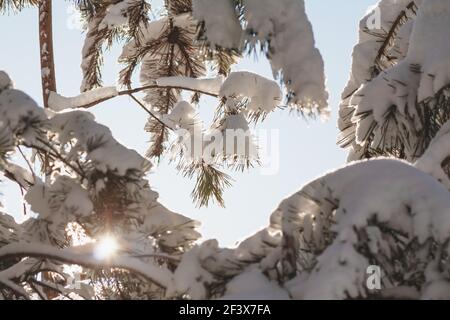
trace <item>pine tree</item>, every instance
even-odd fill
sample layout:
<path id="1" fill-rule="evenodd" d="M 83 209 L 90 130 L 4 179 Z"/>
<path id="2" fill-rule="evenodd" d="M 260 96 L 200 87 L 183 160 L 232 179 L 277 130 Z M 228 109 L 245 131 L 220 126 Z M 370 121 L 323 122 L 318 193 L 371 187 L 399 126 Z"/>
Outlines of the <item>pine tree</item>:
<path id="1" fill-rule="evenodd" d="M 448 278 L 448 253 L 450 199 L 449 168 L 448 69 L 448 28 L 450 9 L 448 1 L 436 0 L 410 1 L 382 0 L 360 23 L 360 37 L 353 53 L 353 63 L 349 82 L 342 96 L 339 123 L 341 134 L 338 144 L 349 149 L 349 163 L 342 168 L 316 179 L 283 201 L 271 217 L 269 226 L 245 241 L 235 250 L 222 250 L 213 243 L 205 243 L 199 251 L 212 252 L 210 256 L 198 255 L 197 261 L 203 267 L 202 271 L 212 277 L 222 274 L 231 274 L 223 279 L 217 279 L 218 296 L 232 299 L 250 297 L 309 299 L 359 299 L 363 298 L 446 299 L 450 297 Z M 371 25 L 375 16 L 381 19 L 379 27 Z M 380 286 L 370 282 L 372 275 L 378 277 Z"/>
<path id="2" fill-rule="evenodd" d="M 217 108 L 215 120 L 209 129 L 226 131 L 227 117 L 250 111 L 245 122 L 263 120 L 272 109 L 265 110 L 259 106 L 247 108 L 249 99 L 243 93 L 236 99 L 226 99 L 218 92 L 208 92 L 174 83 L 168 86 L 158 85 L 157 79 L 183 77 L 187 79 L 198 79 L 206 76 L 208 68 L 212 68 L 219 76 L 227 77 L 233 64 L 237 63 L 240 56 L 260 50 L 272 61 L 274 71 L 288 87 L 285 101 L 290 107 L 303 112 L 324 117 L 328 114 L 322 58 L 315 47 L 311 27 L 305 15 L 302 1 L 293 1 L 294 9 L 286 21 L 295 28 L 280 27 L 271 24 L 270 28 L 280 29 L 279 34 L 255 35 L 256 28 L 263 28 L 260 21 L 270 20 L 271 16 L 261 16 L 259 20 L 251 21 L 244 31 L 242 25 L 247 24 L 245 17 L 249 10 L 259 11 L 259 7 L 250 1 L 246 7 L 242 3 L 227 0 L 214 3 L 202 1 L 165 1 L 165 10 L 157 20 L 150 22 L 147 13 L 149 7 L 145 0 L 111 3 L 106 3 L 92 15 L 86 15 L 88 26 L 82 64 L 84 78 L 81 91 L 90 90 L 101 86 L 102 48 L 109 47 L 117 40 L 126 40 L 120 60 L 125 66 L 120 73 L 119 82 L 126 89 L 121 93 L 128 94 L 149 113 L 150 117 L 145 129 L 150 133 L 150 145 L 147 156 L 158 161 L 172 152 L 175 143 L 169 141 L 174 130 L 160 119 L 170 115 L 184 91 L 191 91 L 190 103 L 198 105 L 201 95 L 209 95 L 221 99 Z M 196 186 L 191 195 L 200 206 L 207 206 L 212 200 L 224 207 L 223 195 L 224 188 L 231 185 L 231 178 L 225 171 L 249 169 L 259 164 L 257 157 L 238 157 L 221 153 L 214 156 L 216 161 L 206 161 L 201 157 L 181 153 L 171 158 L 185 177 L 196 178 Z M 296 41 L 294 46 L 283 45 L 282 40 L 296 33 L 303 33 L 306 39 Z M 140 87 L 132 89 L 132 75 L 139 69 Z M 117 24 L 108 12 L 117 11 L 125 20 Z M 303 56 L 284 51 L 287 46 L 292 50 L 305 46 Z M 143 101 L 137 101 L 133 94 L 144 91 Z M 313 73 L 313 78 L 306 79 L 298 74 Z M 222 16 L 222 10 L 225 14 L 223 20 L 211 18 Z M 270 47 L 269 43 L 276 43 L 280 48 Z M 288 0 L 283 6 L 292 5 Z M 201 125 L 197 124 L 198 130 L 202 131 Z M 278 100 L 278 91 L 273 95 Z M 230 29 L 229 33 L 221 32 Z M 275 35 L 279 41 L 274 41 Z"/>
<path id="3" fill-rule="evenodd" d="M 187 177 L 198 176 L 193 198 L 205 206 L 212 197 L 222 205 L 222 190 L 230 183 L 224 169 L 246 170 L 259 162 L 251 138 L 243 153 L 218 147 L 209 139 L 216 133 L 217 140 L 226 143 L 228 129 L 247 131 L 251 122 L 259 123 L 282 105 L 311 116 L 327 116 L 328 111 L 322 59 L 316 47 L 302 0 L 214 0 L 166 0 L 163 13 L 155 19 L 148 18 L 149 3 L 139 0 L 103 2 L 77 2 L 88 25 L 82 56 L 83 81 L 80 96 L 68 98 L 50 91 L 47 113 L 22 91 L 14 89 L 8 74 L 0 71 L 0 170 L 25 191 L 25 199 L 37 216 L 19 225 L 7 214 L 0 214 L 0 295 L 7 299 L 52 298 L 49 289 L 59 298 L 112 299 L 146 298 L 163 299 L 263 298 L 272 299 L 449 298 L 450 178 L 449 122 L 448 113 L 450 3 L 446 0 L 383 0 L 360 21 L 359 40 L 354 49 L 351 77 L 343 93 L 339 116 L 339 145 L 349 149 L 349 163 L 312 181 L 281 203 L 271 216 L 269 225 L 233 248 L 220 248 L 216 239 L 201 241 L 197 222 L 164 208 L 146 178 L 151 161 L 170 154 Z M 98 107 L 103 101 L 126 95 L 149 115 L 150 150 L 146 158 L 118 143 L 107 127 L 96 122 L 94 116 L 84 109 Z M 250 72 L 231 72 L 231 67 L 241 56 L 260 51 L 269 59 L 275 75 L 284 85 Z M 103 49 L 122 44 L 120 88 L 103 86 L 101 74 Z M 207 127 L 196 117 L 202 94 L 218 99 L 214 118 Z M 46 164 L 47 180 L 33 170 L 32 161 Z M 25 169 L 9 160 L 13 152 L 20 154 L 28 165 Z M 1 7 L 19 9 L 32 2 L 0 2 Z M 139 71 L 140 86 L 133 84 L 133 72 Z M 200 154 L 189 148 L 198 141 L 202 147 Z M 24 149 L 33 150 L 38 156 L 30 160 Z M 372 275 L 379 277 L 379 283 L 369 283 Z M 373 18 L 380 17 L 379 25 L 372 25 Z M 78 287 L 69 285 L 76 276 Z"/>
<path id="4" fill-rule="evenodd" d="M 194 297 L 189 288 L 180 288 L 179 270 L 183 269 L 184 260 L 195 255 L 194 243 L 198 240 L 197 222 L 168 210 L 158 202 L 158 195 L 151 188 L 145 177 L 152 165 L 149 158 L 159 158 L 165 153 L 173 156 L 183 174 L 190 177 L 198 175 L 193 197 L 201 205 L 206 205 L 213 199 L 223 206 L 222 191 L 231 182 L 223 169 L 243 170 L 257 163 L 256 147 L 251 137 L 247 137 L 245 150 L 218 148 L 208 138 L 214 134 L 226 145 L 226 130 L 241 130 L 248 134 L 250 121 L 262 121 L 282 103 L 282 92 L 277 82 L 249 72 L 229 72 L 241 55 L 260 48 L 272 60 L 277 60 L 274 69 L 278 73 L 289 67 L 290 59 L 280 60 L 268 43 L 278 35 L 273 33 L 254 40 L 258 20 L 250 31 L 245 29 L 243 19 L 246 6 L 234 1 L 220 1 L 234 23 L 231 43 L 218 41 L 216 31 L 222 27 L 210 23 L 216 9 L 210 2 L 194 1 L 166 1 L 163 14 L 151 22 L 149 16 L 150 3 L 141 0 L 120 1 L 76 1 L 77 5 L 87 23 L 86 41 L 82 51 L 83 82 L 80 96 L 68 98 L 56 93 L 51 31 L 51 1 L 29 2 L 0 2 L 3 9 L 21 10 L 27 5 L 40 5 L 40 34 L 44 106 L 51 110 L 44 111 L 25 93 L 12 87 L 12 82 L 4 71 L 0 73 L 1 153 L 1 167 L 5 177 L 19 184 L 31 209 L 37 216 L 17 225 L 9 215 L 0 215 L 1 247 L 0 294 L 6 298 L 71 298 L 123 298 L 179 298 Z M 92 108 L 119 95 L 127 95 L 150 116 L 148 127 L 152 140 L 147 159 L 119 144 L 107 127 L 96 122 L 92 114 L 81 109 Z M 294 11 L 297 19 L 287 20 L 297 29 L 305 26 L 306 48 L 310 51 L 317 73 L 312 89 L 302 92 L 293 100 L 295 85 L 287 91 L 286 104 L 294 108 L 327 113 L 322 59 L 314 45 L 310 25 L 304 13 L 303 1 L 298 1 Z M 102 86 L 102 66 L 104 49 L 118 44 L 123 45 L 123 52 L 119 60 L 125 66 L 120 75 L 120 88 Z M 202 94 L 217 98 L 218 105 L 214 119 L 208 128 L 197 119 L 196 110 Z M 27 164 L 26 168 L 14 164 L 8 156 L 17 151 Z M 132 74 L 139 69 L 141 86 L 132 86 Z M 189 146 L 199 139 L 202 148 L 200 153 L 191 152 Z M 285 74 L 281 79 L 290 84 L 305 81 L 300 77 L 289 80 Z M 41 164 L 43 173 L 35 172 L 32 164 Z M 188 141 L 178 132 L 182 129 L 190 135 Z M 183 101 L 182 94 L 191 93 L 189 101 Z M 208 69 L 217 75 L 206 79 Z M 35 155 L 31 158 L 22 149 L 30 150 Z M 104 254 L 112 248 L 116 251 L 112 254 Z M 67 266 L 79 264 L 78 270 Z M 70 285 L 73 278 L 77 279 L 75 286 Z M 253 3 L 247 9 L 257 10 Z M 143 100 L 136 95 L 143 92 Z"/>

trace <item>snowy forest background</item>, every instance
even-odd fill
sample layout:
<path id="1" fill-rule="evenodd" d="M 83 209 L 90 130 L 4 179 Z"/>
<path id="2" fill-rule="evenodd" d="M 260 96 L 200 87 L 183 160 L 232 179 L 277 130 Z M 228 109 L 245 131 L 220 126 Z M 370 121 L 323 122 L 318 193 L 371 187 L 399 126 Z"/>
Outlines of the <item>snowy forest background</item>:
<path id="1" fill-rule="evenodd" d="M 7 213 L 0 215 L 0 296 L 7 299 L 185 299 L 248 298 L 252 299 L 449 298 L 448 263 L 450 224 L 448 125 L 449 44 L 450 2 L 443 0 L 381 0 L 359 23 L 359 38 L 353 52 L 350 76 L 339 107 L 337 144 L 348 152 L 348 164 L 308 183 L 282 202 L 270 217 L 269 225 L 240 243 L 236 248 L 226 248 L 200 235 L 197 221 L 170 210 L 172 198 L 161 200 L 153 188 L 150 170 L 157 171 L 161 157 L 170 156 L 172 170 L 195 182 L 190 201 L 201 207 L 225 206 L 224 192 L 232 184 L 228 172 L 254 172 L 261 163 L 259 142 L 248 134 L 244 150 L 217 148 L 210 138 L 227 146 L 229 130 L 248 133 L 262 125 L 274 114 L 282 112 L 302 115 L 299 125 L 328 118 L 334 106 L 329 103 L 323 58 L 314 41 L 313 31 L 302 0 L 219 0 L 167 0 L 157 11 L 144 0 L 104 1 L 73 1 L 86 27 L 86 40 L 80 51 L 83 79 L 79 96 L 67 97 L 56 85 L 64 79 L 55 78 L 51 21 L 51 1 L 1 1 L 0 6 L 6 13 L 32 6 L 39 16 L 39 32 L 43 109 L 26 94 L 27 88 L 15 88 L 5 65 L 0 75 L 1 168 L 5 179 L 17 184 L 24 197 L 23 212 L 29 218 L 19 224 Z M 149 116 L 146 130 L 150 139 L 148 152 L 140 154 L 119 143 L 114 132 L 96 121 L 90 111 L 119 96 Z M 105 47 L 111 45 L 120 46 L 118 83 L 102 84 Z M 270 64 L 274 78 L 233 66 L 244 56 L 257 55 Z M 379 287 L 369 286 L 367 270 L 375 265 L 381 270 Z M 202 96 L 209 96 L 207 108 L 214 106 L 207 121 L 198 111 L 206 106 Z M 189 151 L 191 143 L 200 141 L 201 153 Z M 246 214 L 247 219 L 253 215 L 251 208 Z M 174 192 L 174 200 L 183 196 Z"/>

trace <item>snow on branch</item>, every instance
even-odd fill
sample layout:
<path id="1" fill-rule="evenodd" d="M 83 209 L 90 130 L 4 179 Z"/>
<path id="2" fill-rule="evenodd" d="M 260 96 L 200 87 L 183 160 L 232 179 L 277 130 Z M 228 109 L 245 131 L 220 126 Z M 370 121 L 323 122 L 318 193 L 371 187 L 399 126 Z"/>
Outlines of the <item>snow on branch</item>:
<path id="1" fill-rule="evenodd" d="M 381 226 L 402 234 L 406 242 L 418 240 L 419 244 L 424 244 L 431 239 L 444 246 L 450 237 L 450 201 L 449 192 L 434 178 L 404 162 L 387 159 L 381 159 L 355 163 L 322 177 L 308 185 L 283 203 L 280 208 L 283 212 L 283 230 L 285 239 L 295 239 L 295 245 L 284 252 L 285 257 L 298 256 L 313 245 L 320 253 L 313 262 L 314 268 L 310 271 L 304 270 L 290 284 L 291 292 L 296 299 L 342 299 L 350 297 L 366 297 L 368 293 L 365 284 L 365 271 L 370 263 L 368 254 L 364 254 L 360 244 L 361 238 L 367 231 L 368 251 L 376 257 L 383 254 L 391 255 L 394 249 L 387 246 L 400 246 L 399 242 L 390 242 L 380 235 L 384 232 Z M 326 239 L 327 229 L 336 234 L 332 239 Z M 392 263 L 379 260 L 385 270 L 390 270 L 387 264 Z M 325 221 L 330 218 L 334 221 L 331 226 Z M 300 235 L 296 235 L 295 231 L 301 229 Z M 292 269 L 297 266 L 291 264 Z"/>
<path id="2" fill-rule="evenodd" d="M 46 179 L 42 182 L 34 171 L 30 162 L 26 161 L 31 172 L 2 158 L 1 168 L 4 175 L 19 183 L 27 192 L 24 197 L 34 215 L 18 226 L 9 215 L 0 214 L 0 283 L 3 297 L 26 297 L 25 293 L 45 299 L 42 289 L 46 288 L 63 295 L 67 291 L 52 278 L 41 280 L 36 276 L 42 272 L 60 274 L 58 269 L 48 267 L 55 263 L 78 264 L 94 269 L 107 268 L 124 282 L 124 277 L 132 278 L 134 274 L 148 278 L 148 282 L 140 281 L 139 285 L 150 295 L 155 294 L 164 297 L 163 289 L 171 284 L 171 270 L 179 260 L 177 256 L 189 250 L 194 242 L 200 238 L 197 222 L 167 209 L 158 202 L 158 194 L 151 189 L 145 176 L 151 165 L 148 160 L 117 142 L 107 127 L 96 122 L 94 116 L 87 111 L 77 110 L 62 112 L 45 112 L 25 93 L 12 89 L 8 80 L 0 94 L 0 129 L 12 146 L 26 146 L 34 152 L 32 159 L 47 164 Z M 132 245 L 107 261 L 95 259 L 92 247 L 72 247 L 72 241 L 83 244 L 102 239 L 109 234 Z M 33 266 L 15 262 L 17 258 L 35 258 L 20 261 L 34 260 Z M 130 270 L 132 274 L 117 272 L 117 268 Z M 87 92 L 80 101 L 85 102 L 90 99 Z M 102 283 L 97 279 L 96 284 Z"/>
<path id="3" fill-rule="evenodd" d="M 192 5 L 193 17 L 202 23 L 204 28 L 204 33 L 203 35 L 206 41 L 212 49 L 216 48 L 239 49 L 243 38 L 243 32 L 233 0 L 217 0 L 213 2 L 206 0 L 193 0 Z"/>
<path id="4" fill-rule="evenodd" d="M 376 6 L 381 23 L 375 30 L 368 28 L 369 21 L 375 13 L 371 13 L 362 20 L 361 25 L 360 41 L 354 49 L 352 70 L 350 80 L 343 94 L 340 113 L 339 126 L 342 132 L 338 143 L 344 147 L 352 146 L 350 160 L 382 154 L 392 154 L 414 162 L 425 152 L 430 141 L 448 119 L 448 88 L 450 84 L 449 51 L 450 36 L 445 32 L 450 23 L 450 5 L 448 1 L 437 0 L 427 1 L 403 1 L 383 0 Z"/>
<path id="5" fill-rule="evenodd" d="M 23 92 L 15 89 L 7 89 L 0 92 L 0 119 L 2 120 L 0 123 L 0 132 L 7 131 L 9 135 L 27 144 L 35 144 L 37 139 L 42 135 L 42 128 L 47 118 L 43 109 L 38 107 L 37 103 L 29 96 Z"/>
<path id="6" fill-rule="evenodd" d="M 198 265 L 199 279 L 204 279 L 204 285 L 208 286 L 221 281 L 214 275 L 227 275 L 244 283 L 258 273 L 263 273 L 268 284 L 281 283 L 280 287 L 273 296 L 278 296 L 285 289 L 293 299 L 333 299 L 366 298 L 374 294 L 366 287 L 367 267 L 373 264 L 379 265 L 385 273 L 381 295 L 395 295 L 399 297 L 447 297 L 449 292 L 438 288 L 447 288 L 449 284 L 445 277 L 447 266 L 443 265 L 438 268 L 436 264 L 445 262 L 431 261 L 426 257 L 439 255 L 440 250 L 445 251 L 450 238 L 450 195 L 447 189 L 431 176 L 405 162 L 391 159 L 378 159 L 352 163 L 345 167 L 326 174 L 303 187 L 300 191 L 282 201 L 271 217 L 270 226 L 244 241 L 236 249 L 220 249 L 215 241 L 204 242 L 192 255 L 184 257 L 191 265 Z M 227 282 L 225 296 L 238 293 L 234 288 L 241 290 L 240 298 L 254 298 L 254 291 L 243 288 L 232 279 Z M 180 289 L 190 287 L 194 293 L 204 297 L 204 292 L 196 281 L 188 282 L 179 283 Z M 412 285 L 420 289 L 411 291 Z M 186 268 L 180 268 L 176 273 L 180 273 Z M 417 277 L 408 277 L 414 273 Z"/>
<path id="7" fill-rule="evenodd" d="M 8 244 L 12 241 L 18 241 L 18 237 L 20 233 L 19 231 L 20 227 L 15 221 L 13 217 L 9 215 L 2 212 L 0 212 L 0 245 Z"/>
<path id="8" fill-rule="evenodd" d="M 118 91 L 116 87 L 102 87 L 90 90 L 73 97 L 68 97 L 52 92 L 50 94 L 49 103 L 49 107 L 53 110 L 58 112 L 67 109 L 90 108 L 118 96 L 124 96 L 152 89 L 173 89 L 191 91 L 195 93 L 208 95 L 214 97 L 218 97 L 220 88 L 224 80 L 222 76 L 219 76 L 215 78 L 204 78 L 200 79 L 181 76 L 175 76 L 173 77 L 164 77 L 156 79 L 153 84 L 146 85 L 142 87 L 134 88 L 126 90 Z"/>
<path id="9" fill-rule="evenodd" d="M 250 102 L 247 106 L 248 111 L 253 112 L 261 111 L 269 113 L 282 104 L 282 93 L 278 84 L 274 81 L 254 73 L 246 71 L 231 72 L 227 79 L 220 75 L 214 78 L 194 78 L 182 76 L 164 77 L 156 79 L 153 84 L 150 84 L 143 87 L 119 91 L 114 87 L 104 87 L 91 90 L 74 97 L 65 97 L 59 94 L 53 92 L 50 94 L 49 107 L 55 111 L 61 111 L 65 109 L 88 108 L 115 97 L 120 96 L 127 95 L 151 89 L 174 89 L 190 91 L 215 97 L 228 99 L 229 105 L 237 104 L 244 98 L 249 98 Z"/>
<path id="10" fill-rule="evenodd" d="M 281 104 L 282 100 L 282 94 L 279 85 L 274 81 L 266 78 L 254 73 L 245 71 L 241 71 L 239 72 L 232 72 L 227 78 L 220 89 L 219 97 L 227 99 L 227 106 L 232 107 L 239 104 L 243 98 L 249 98 L 250 100 L 247 106 L 247 111 L 254 112 L 262 111 L 268 114 Z"/>
<path id="11" fill-rule="evenodd" d="M 188 90 L 200 93 L 205 93 L 209 95 L 218 96 L 221 87 L 224 81 L 224 77 L 220 75 L 214 78 L 194 78 L 182 76 L 168 77 L 164 77 L 156 79 L 156 85 L 162 88 L 177 88 L 185 90 Z"/>
<path id="12" fill-rule="evenodd" d="M 447 121 L 440 130 L 431 142 L 424 154 L 418 159 L 414 165 L 421 170 L 428 173 L 434 177 L 449 189 L 450 189 L 449 167 L 450 163 L 447 162 L 450 160 L 450 121 Z"/>
<path id="13" fill-rule="evenodd" d="M 238 4 L 231 0 L 210 1 L 200 0 L 193 0 L 193 17 L 200 22 L 200 39 L 205 40 L 210 48 L 223 48 L 231 50 L 255 49 L 258 45 L 264 52 L 270 61 L 274 76 L 283 82 L 287 91 L 287 103 L 306 113 L 320 114 L 323 118 L 329 115 L 328 103 L 328 95 L 325 85 L 324 64 L 321 54 L 315 46 L 312 27 L 306 14 L 304 0 L 245 0 Z"/>
<path id="14" fill-rule="evenodd" d="M 297 106 L 300 110 L 306 113 L 317 113 L 324 117 L 328 116 L 329 112 L 328 105 L 328 95 L 325 85 L 324 63 L 321 54 L 316 47 L 312 27 L 305 11 L 305 5 L 303 0 L 282 0 L 278 1 L 266 0 L 244 0 L 244 16 L 247 22 L 246 30 L 248 43 L 253 46 L 260 42 L 267 47 L 267 55 L 270 61 L 274 75 L 282 80 L 287 89 L 289 105 Z"/>
<path id="15" fill-rule="evenodd" d="M 145 0 L 124 0 L 113 3 L 105 2 L 99 2 L 95 3 L 96 9 L 93 14 L 88 15 L 87 24 L 87 32 L 82 52 L 82 60 L 81 67 L 83 74 L 83 79 L 81 87 L 82 92 L 101 86 L 102 82 L 101 76 L 101 68 L 103 61 L 103 51 L 105 47 L 111 46 L 115 39 L 126 35 L 132 38 L 136 38 L 139 34 L 140 25 L 146 25 L 149 19 L 148 15 L 149 7 Z"/>
<path id="16" fill-rule="evenodd" d="M 35 180 L 39 180 L 35 175 L 34 177 L 33 173 L 26 169 L 14 163 L 13 163 L 7 162 L 9 163 L 6 163 L 3 169 L 6 177 L 18 183 L 22 188 L 26 190 L 36 182 Z"/>
<path id="17" fill-rule="evenodd" d="M 350 159 L 360 159 L 360 153 L 364 152 L 355 141 L 355 128 L 353 116 L 354 116 L 354 107 L 350 104 L 350 100 L 355 96 L 355 92 L 363 85 L 378 75 L 383 71 L 394 65 L 405 57 L 407 53 L 414 19 L 417 11 L 408 9 L 412 1 L 406 0 L 397 1 L 395 0 L 382 0 L 367 13 L 359 23 L 359 39 L 353 50 L 352 59 L 352 64 L 349 80 L 342 94 L 342 100 L 340 106 L 338 123 L 341 133 L 338 139 L 338 144 L 345 148 L 353 145 L 352 149 L 355 154 L 350 156 Z M 418 3 L 422 1 L 415 1 Z"/>
<path id="18" fill-rule="evenodd" d="M 78 247 L 73 247 L 65 249 L 58 249 L 48 245 L 24 243 L 13 243 L 0 248 L 0 259 L 13 258 L 20 258 L 31 257 L 41 259 L 49 259 L 59 261 L 65 263 L 79 265 L 93 269 L 104 268 L 118 268 L 125 269 L 140 275 L 146 279 L 164 288 L 169 287 L 172 280 L 172 272 L 165 268 L 127 256 L 118 255 L 112 256 L 105 260 L 99 260 L 95 254 L 95 247 L 91 245 L 87 245 Z M 0 272 L 0 281 L 7 279 L 11 279 L 11 273 L 16 277 L 21 275 L 16 273 L 21 270 L 10 270 Z"/>
<path id="19" fill-rule="evenodd" d="M 0 70 L 0 92 L 7 89 L 11 89 L 13 85 L 12 82 L 12 81 L 9 76 L 5 71 Z"/>
<path id="20" fill-rule="evenodd" d="M 354 47 L 352 56 L 353 58 L 349 81 L 342 95 L 344 98 L 363 84 L 372 78 L 372 73 L 378 57 L 384 45 L 388 49 L 386 44 L 393 44 L 398 46 L 398 40 L 391 38 L 401 32 L 401 41 L 408 43 L 412 24 L 408 24 L 402 23 L 395 25 L 396 18 L 406 9 L 411 0 L 382 0 L 367 13 L 359 23 L 359 37 L 358 42 Z M 407 45 L 402 45 L 397 49 L 404 49 L 397 51 L 399 58 L 404 58 L 407 52 Z M 414 16 L 413 12 L 409 12 L 408 19 Z M 388 66 L 392 66 L 393 61 L 391 61 Z M 372 21 L 375 18 L 380 19 L 376 21 Z M 375 16 L 376 12 L 380 14 Z M 375 22 L 379 23 L 378 26 Z"/>
<path id="21" fill-rule="evenodd" d="M 111 131 L 107 127 L 96 122 L 94 116 L 90 113 L 85 111 L 78 110 L 67 112 L 55 114 L 49 121 L 52 131 L 58 134 L 58 140 L 62 146 L 70 144 L 72 139 L 76 139 L 76 143 L 72 147 L 69 154 L 67 155 L 67 159 L 76 159 L 80 153 L 87 152 L 86 158 L 91 161 L 97 170 L 104 172 L 110 171 L 115 173 L 120 176 L 126 175 L 129 170 L 143 171 L 148 170 L 151 166 L 149 162 L 135 151 L 129 149 L 117 142 L 113 137 Z"/>
<path id="22" fill-rule="evenodd" d="M 52 91 L 50 94 L 48 103 L 50 108 L 55 111 L 61 111 L 65 109 L 84 108 L 88 108 L 88 107 L 117 96 L 119 91 L 114 87 L 101 87 L 84 92 L 77 96 L 73 97 L 65 97 Z"/>
<path id="23" fill-rule="evenodd" d="M 410 46 L 408 51 L 407 60 L 411 65 L 419 65 L 422 74 L 418 90 L 418 101 L 421 102 L 434 96 L 438 93 L 446 86 L 450 84 L 450 61 L 449 57 L 450 47 L 450 36 L 446 31 L 450 25 L 450 2 L 443 0 L 434 0 L 430 1 L 424 1 L 420 7 L 417 16 L 411 35 Z"/>

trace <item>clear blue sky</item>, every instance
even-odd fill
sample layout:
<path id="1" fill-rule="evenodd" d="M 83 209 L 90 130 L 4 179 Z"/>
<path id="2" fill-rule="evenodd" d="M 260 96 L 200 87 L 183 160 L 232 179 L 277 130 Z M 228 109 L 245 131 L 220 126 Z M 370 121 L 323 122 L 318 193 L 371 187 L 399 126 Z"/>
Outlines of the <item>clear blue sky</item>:
<path id="1" fill-rule="evenodd" d="M 280 171 L 274 175 L 261 175 L 258 170 L 234 175 L 235 183 L 225 192 L 226 209 L 214 205 L 199 210 L 191 201 L 190 194 L 195 182 L 183 178 L 172 165 L 163 162 L 149 177 L 152 188 L 159 192 L 161 202 L 171 209 L 202 222 L 202 232 L 205 238 L 217 238 L 222 245 L 231 245 L 267 225 L 269 216 L 281 200 L 300 189 L 304 184 L 327 171 L 344 165 L 346 154 L 336 146 L 336 117 L 340 94 L 347 81 L 350 68 L 352 46 L 356 43 L 358 22 L 368 7 L 375 4 L 377 0 L 306 0 L 307 11 L 314 28 L 317 45 L 324 56 L 332 117 L 327 123 L 312 120 L 306 121 L 286 111 L 279 111 L 270 115 L 265 123 L 255 128 L 280 129 Z M 41 102 L 40 74 L 36 9 L 28 9 L 17 15 L 0 16 L 0 68 L 8 72 L 18 88 L 28 93 L 37 101 Z M 66 1 L 54 0 L 54 36 L 56 59 L 58 91 L 67 96 L 78 94 L 81 81 L 80 60 L 84 37 L 79 30 L 67 28 L 67 21 L 70 17 Z M 98 121 L 109 126 L 119 141 L 143 154 L 147 148 L 148 134 L 143 130 L 147 116 L 127 98 L 119 98 L 96 107 L 94 111 Z M 22 215 L 22 204 L 18 187 L 4 180 L 0 186 L 1 200 L 7 212 L 12 213 L 20 220 Z M 104 74 L 105 84 L 114 85 L 120 66 L 116 62 L 120 48 L 116 48 L 106 55 Z M 235 69 L 249 70 L 271 77 L 269 64 L 264 60 L 245 59 Z M 201 116 L 208 118 L 216 104 L 213 100 L 205 99 L 200 106 Z"/>

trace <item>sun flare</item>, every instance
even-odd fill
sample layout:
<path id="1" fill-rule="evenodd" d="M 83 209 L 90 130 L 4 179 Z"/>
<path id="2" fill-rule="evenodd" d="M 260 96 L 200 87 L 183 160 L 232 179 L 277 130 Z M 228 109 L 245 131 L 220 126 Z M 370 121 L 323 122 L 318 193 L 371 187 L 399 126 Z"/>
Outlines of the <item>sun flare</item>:
<path id="1" fill-rule="evenodd" d="M 107 259 L 111 257 L 116 253 L 118 249 L 118 245 L 117 241 L 114 237 L 110 235 L 106 235 L 100 239 L 96 245 L 94 252 L 94 255 L 97 259 L 102 260 Z"/>

